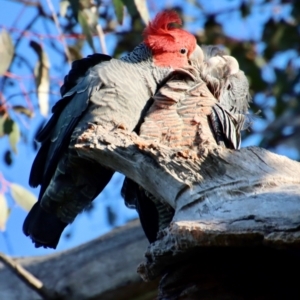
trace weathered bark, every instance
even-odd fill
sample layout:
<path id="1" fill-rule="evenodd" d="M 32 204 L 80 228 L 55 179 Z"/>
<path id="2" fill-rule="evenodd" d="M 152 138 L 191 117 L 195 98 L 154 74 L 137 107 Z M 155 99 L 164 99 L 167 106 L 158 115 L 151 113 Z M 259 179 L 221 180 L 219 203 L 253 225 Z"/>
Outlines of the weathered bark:
<path id="1" fill-rule="evenodd" d="M 90 127 L 78 140 L 78 144 L 74 148 L 79 155 L 100 163 L 123 173 L 134 180 L 152 194 L 170 204 L 175 210 L 175 215 L 171 224 L 159 233 L 158 240 L 147 248 L 146 261 L 139 265 L 138 271 L 144 280 L 152 282 L 142 283 L 135 271 L 146 247 L 147 243 L 141 230 L 136 222 L 101 238 L 66 252 L 44 257 L 16 259 L 26 268 L 42 281 L 46 287 L 58 293 L 61 299 L 154 299 L 158 281 L 151 281 L 155 278 L 160 279 L 158 299 L 300 299 L 300 292 L 297 274 L 300 264 L 299 250 L 300 246 L 300 164 L 286 158 L 255 147 L 246 148 L 239 151 L 233 151 L 216 147 L 206 148 L 200 158 L 192 151 L 183 151 L 152 143 L 148 143 L 134 134 L 118 129 L 105 128 L 99 125 Z M 28 288 L 10 271 L 0 264 L 0 299 L 41 299 Z"/>
<path id="2" fill-rule="evenodd" d="M 233 293 L 229 292 L 227 285 L 222 283 L 220 277 L 227 280 L 230 273 L 215 269 L 221 265 L 222 258 L 233 266 L 239 275 L 244 265 L 255 268 L 265 262 L 262 273 L 271 278 L 276 278 L 276 282 L 283 282 L 290 267 L 283 263 L 291 249 L 297 252 L 300 248 L 300 164 L 287 158 L 256 147 L 251 147 L 235 151 L 213 146 L 205 148 L 201 157 L 192 151 L 183 151 L 169 148 L 160 144 L 148 143 L 135 135 L 118 129 L 114 130 L 100 126 L 91 126 L 79 139 L 79 144 L 75 146 L 79 155 L 91 159 L 120 172 L 131 178 L 156 197 L 165 201 L 175 209 L 175 215 L 169 227 L 160 232 L 158 240 L 148 248 L 146 255 L 147 261 L 139 266 L 138 271 L 145 281 L 164 275 L 160 287 L 160 299 L 175 299 L 185 294 L 188 299 L 197 299 L 204 290 L 209 289 L 204 283 L 211 285 L 212 281 L 207 279 L 205 273 L 201 272 L 202 264 L 207 271 L 210 265 L 215 270 L 210 273 L 219 288 L 214 297 L 225 295 L 242 299 L 247 295 L 247 287 L 244 293 L 239 293 L 241 289 L 233 289 Z M 266 289 L 264 294 L 259 294 L 257 289 L 261 284 L 256 283 L 253 292 L 253 297 L 266 297 L 272 299 L 282 292 Z M 276 273 L 268 262 L 271 256 L 279 266 Z M 245 272 L 245 282 L 253 280 L 254 272 Z M 291 285 L 281 285 L 280 291 L 292 290 Z M 296 254 L 290 261 L 299 266 L 299 259 Z M 210 253 L 211 251 L 219 257 L 216 261 Z M 294 289 L 291 295 L 300 296 Z M 255 264 L 248 263 L 249 256 Z M 238 280 L 240 276 L 230 276 Z M 207 259 L 212 260 L 207 264 Z"/>
<path id="3" fill-rule="evenodd" d="M 104 236 L 70 250 L 51 255 L 37 257 L 17 258 L 14 260 L 20 264 L 43 282 L 46 287 L 51 290 L 57 292 L 59 299 L 73 300 L 94 299 L 92 300 L 101 299 L 152 299 L 157 293 L 158 280 L 148 285 L 143 282 L 136 272 L 136 268 L 142 257 L 148 243 L 144 237 L 142 230 L 138 221 L 133 221 L 121 228 L 116 229 Z M 0 300 L 33 300 L 42 298 L 29 288 L 14 274 L 0 262 Z"/>

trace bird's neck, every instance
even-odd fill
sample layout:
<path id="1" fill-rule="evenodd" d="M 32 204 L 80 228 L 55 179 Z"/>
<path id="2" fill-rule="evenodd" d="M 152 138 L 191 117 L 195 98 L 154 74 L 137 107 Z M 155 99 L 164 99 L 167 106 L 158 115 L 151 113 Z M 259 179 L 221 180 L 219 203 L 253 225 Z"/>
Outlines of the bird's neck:
<path id="1" fill-rule="evenodd" d="M 153 56 L 150 48 L 143 43 L 140 44 L 132 51 L 120 59 L 125 62 L 129 62 L 139 74 L 139 78 L 145 81 L 145 85 L 150 91 L 151 96 L 153 96 L 157 89 L 164 80 L 170 73 L 173 69 L 169 67 L 164 67 L 156 66 L 153 60 Z"/>

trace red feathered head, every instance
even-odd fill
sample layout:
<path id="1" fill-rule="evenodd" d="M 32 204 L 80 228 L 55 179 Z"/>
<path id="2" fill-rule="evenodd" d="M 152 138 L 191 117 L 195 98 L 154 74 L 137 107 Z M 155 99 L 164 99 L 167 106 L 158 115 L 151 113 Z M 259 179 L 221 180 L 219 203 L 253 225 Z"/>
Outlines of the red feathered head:
<path id="1" fill-rule="evenodd" d="M 152 51 L 155 63 L 160 66 L 183 67 L 187 65 L 189 57 L 195 50 L 197 45 L 195 37 L 188 32 L 180 28 L 174 27 L 182 24 L 181 19 L 175 11 L 166 11 L 157 14 L 155 18 L 145 29 L 143 33 L 144 38 L 144 42 Z"/>

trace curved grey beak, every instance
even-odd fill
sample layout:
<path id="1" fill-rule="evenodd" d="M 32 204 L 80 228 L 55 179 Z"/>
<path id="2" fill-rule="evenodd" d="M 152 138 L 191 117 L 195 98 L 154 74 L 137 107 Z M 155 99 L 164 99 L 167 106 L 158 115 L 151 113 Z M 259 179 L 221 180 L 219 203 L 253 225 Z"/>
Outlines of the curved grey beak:
<path id="1" fill-rule="evenodd" d="M 189 61 L 191 65 L 198 65 L 202 63 L 204 59 L 204 55 L 203 51 L 200 46 L 197 45 L 194 51 L 190 54 L 189 59 Z"/>

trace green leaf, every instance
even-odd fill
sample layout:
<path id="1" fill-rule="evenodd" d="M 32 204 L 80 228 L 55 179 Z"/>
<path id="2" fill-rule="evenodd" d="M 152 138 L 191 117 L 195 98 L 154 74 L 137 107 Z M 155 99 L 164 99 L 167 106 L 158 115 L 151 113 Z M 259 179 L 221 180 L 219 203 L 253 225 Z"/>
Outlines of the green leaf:
<path id="1" fill-rule="evenodd" d="M 9 215 L 9 207 L 8 209 L 7 201 L 4 194 L 0 194 L 0 229 L 1 231 L 5 231 L 6 227 L 6 223 Z"/>
<path id="2" fill-rule="evenodd" d="M 150 19 L 146 1 L 142 0 L 122 0 L 127 9 L 129 13 L 133 18 L 139 15 L 145 24 L 148 24 Z"/>
<path id="3" fill-rule="evenodd" d="M 262 56 L 256 55 L 254 61 L 257 67 L 262 68 L 267 64 L 265 60 Z"/>
<path id="4" fill-rule="evenodd" d="M 90 31 L 95 33 L 96 31 L 96 27 L 98 24 L 98 20 L 99 16 L 98 15 L 98 11 L 94 8 L 96 7 L 92 7 L 90 8 L 86 8 L 82 10 L 84 16 L 86 21 L 89 26 Z"/>
<path id="5" fill-rule="evenodd" d="M 11 165 L 13 161 L 12 160 L 11 152 L 10 150 L 6 150 L 3 157 L 4 161 L 7 166 L 10 166 Z"/>
<path id="6" fill-rule="evenodd" d="M 150 20 L 149 14 L 147 6 L 147 2 L 142 0 L 134 0 L 135 5 L 138 12 L 140 16 L 144 23 L 144 24 L 148 24 Z"/>
<path id="7" fill-rule="evenodd" d="M 202 43 L 211 44 L 218 44 L 220 40 L 220 38 L 224 36 L 223 29 L 222 25 L 217 21 L 216 22 L 216 17 L 213 15 L 212 15 L 207 18 L 205 23 L 204 26 L 204 31 L 203 38 L 201 41 Z"/>
<path id="8" fill-rule="evenodd" d="M 36 203 L 37 199 L 34 194 L 29 191 L 23 187 L 17 184 L 13 183 L 10 185 L 11 193 L 11 194 L 15 202 L 26 211 L 29 211 L 35 203 Z"/>
<path id="9" fill-rule="evenodd" d="M 250 3 L 242 2 L 241 6 L 240 7 L 241 14 L 243 18 L 246 18 L 251 12 L 252 4 Z"/>
<path id="10" fill-rule="evenodd" d="M 73 12 L 74 17 L 76 21 L 79 21 L 79 13 L 80 1 L 78 0 L 69 0 L 71 7 L 71 8 Z"/>
<path id="11" fill-rule="evenodd" d="M 94 53 L 95 51 L 96 53 L 93 42 L 93 38 L 92 31 L 87 21 L 86 15 L 81 11 L 79 11 L 78 16 L 78 21 L 80 24 L 82 28 L 83 33 L 86 37 L 88 42 Z"/>
<path id="12" fill-rule="evenodd" d="M 81 48 L 76 45 L 72 46 L 70 45 L 68 45 L 69 52 L 71 56 L 71 61 L 82 59 Z"/>
<path id="13" fill-rule="evenodd" d="M 113 0 L 113 4 L 116 16 L 117 16 L 117 20 L 120 25 L 122 25 L 124 16 L 124 5 L 122 0 Z"/>
<path id="14" fill-rule="evenodd" d="M 61 17 L 65 17 L 67 12 L 67 10 L 70 5 L 70 1 L 68 0 L 61 0 L 59 6 L 60 4 L 60 15 Z"/>
<path id="15" fill-rule="evenodd" d="M 14 105 L 16 106 L 12 106 L 12 109 L 16 112 L 23 114 L 30 118 L 32 118 L 34 116 L 34 112 L 33 112 L 27 108 L 21 105 Z"/>
<path id="16" fill-rule="evenodd" d="M 17 153 L 17 149 L 16 146 L 20 138 L 20 132 L 18 124 L 15 122 L 13 122 L 12 126 L 12 130 L 9 135 L 9 142 L 12 149 L 14 153 Z"/>
<path id="17" fill-rule="evenodd" d="M 94 7 L 96 6 L 92 3 L 94 3 L 97 1 L 85 0 L 81 0 L 79 1 L 80 3 L 80 9 L 85 9 Z"/>
<path id="18" fill-rule="evenodd" d="M 43 50 L 40 44 L 37 43 L 33 41 L 30 41 L 30 45 L 34 50 L 37 54 L 39 59 L 35 67 L 34 72 L 36 83 L 38 98 L 40 111 L 42 115 L 46 117 L 48 115 L 49 109 L 49 98 L 50 82 L 50 78 L 49 73 L 50 65 L 47 54 Z"/>
<path id="19" fill-rule="evenodd" d="M 122 1 L 126 7 L 128 11 L 128 12 L 132 18 L 136 17 L 138 15 L 138 11 L 135 4 L 134 0 L 122 0 Z"/>
<path id="20" fill-rule="evenodd" d="M 20 133 L 19 129 L 18 124 L 13 121 L 8 115 L 0 117 L 0 137 L 7 135 L 9 136 L 9 142 L 13 151 L 13 152 L 17 153 L 16 145 L 18 142 L 20 137 Z"/>
<path id="21" fill-rule="evenodd" d="M 9 135 L 13 130 L 13 126 L 14 122 L 10 117 L 6 117 L 3 125 L 3 130 L 4 134 L 5 134 Z"/>
<path id="22" fill-rule="evenodd" d="M 3 137 L 5 135 L 4 128 L 4 124 L 7 117 L 8 116 L 0 116 L 0 137 Z"/>
<path id="23" fill-rule="evenodd" d="M 6 30 L 3 30 L 0 34 L 0 76 L 1 76 L 6 72 L 10 65 L 12 61 L 14 53 L 14 46 L 11 38 L 9 34 Z"/>

